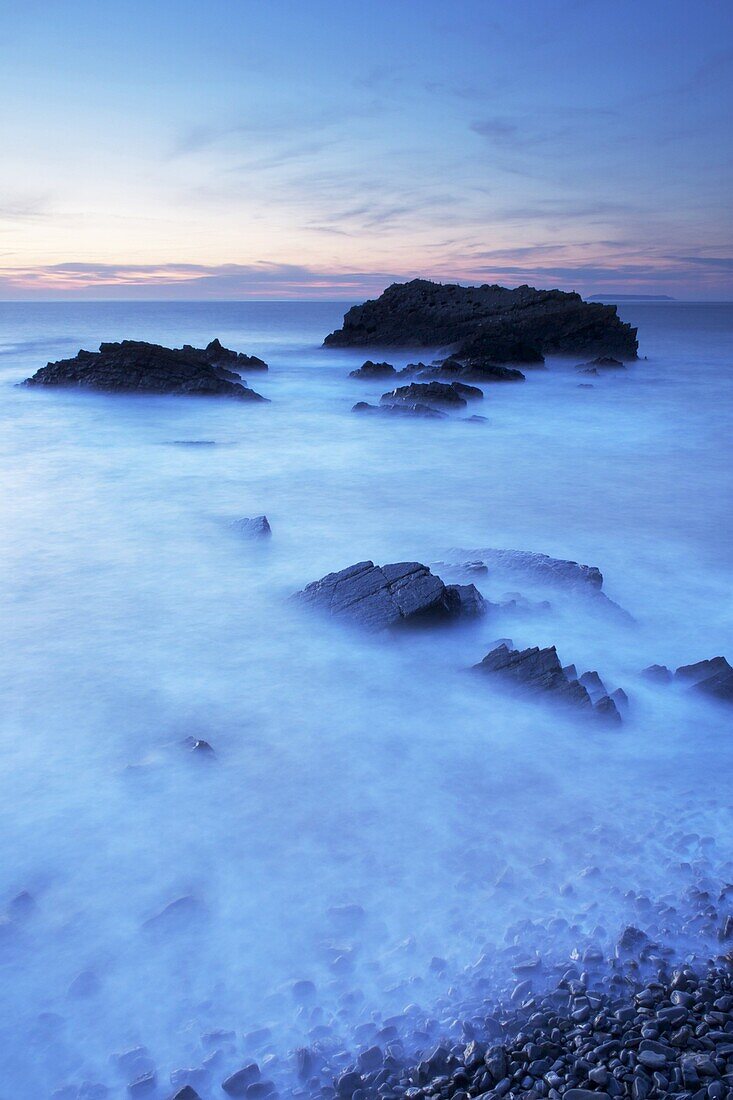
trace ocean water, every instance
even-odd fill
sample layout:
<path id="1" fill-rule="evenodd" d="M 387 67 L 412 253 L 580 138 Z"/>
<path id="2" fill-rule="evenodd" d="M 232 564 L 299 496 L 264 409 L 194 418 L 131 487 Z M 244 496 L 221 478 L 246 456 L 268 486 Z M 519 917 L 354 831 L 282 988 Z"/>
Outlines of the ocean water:
<path id="1" fill-rule="evenodd" d="M 349 1049 L 352 1025 L 460 991 L 461 974 L 488 945 L 503 943 L 513 922 L 561 917 L 607 944 L 638 914 L 632 894 L 673 899 L 689 886 L 703 852 L 708 873 L 733 876 L 730 710 L 696 695 L 651 685 L 638 674 L 649 663 L 681 664 L 732 651 L 733 304 L 623 304 L 620 315 L 639 326 L 641 361 L 583 388 L 570 362 L 551 361 L 520 385 L 484 386 L 483 423 L 359 417 L 349 411 L 356 400 L 377 400 L 384 387 L 347 378 L 368 353 L 320 348 L 347 303 L 0 303 L 0 603 L 0 836 L 0 1099 L 48 1098 L 61 1086 L 97 1081 L 123 1097 L 128 1081 L 109 1056 L 142 1043 L 157 1065 L 160 1098 L 170 1095 L 169 1074 L 223 1048 L 207 1096 L 246 1059 L 242 1034 L 265 1025 L 272 1029 L 269 1072 L 284 1095 L 295 1082 L 289 1053 L 328 1025 Z M 478 623 L 392 639 L 364 637 L 336 622 L 306 614 L 288 597 L 311 580 L 360 560 L 439 562 L 455 546 L 531 550 L 599 566 L 607 594 L 635 617 L 633 626 L 585 600 L 490 576 L 475 581 L 492 600 L 513 589 L 551 606 L 493 613 Z M 227 346 L 267 359 L 270 371 L 246 379 L 270 404 L 24 389 L 16 384 L 47 362 L 122 337 L 201 345 L 216 336 Z M 556 644 L 561 657 L 627 690 L 632 705 L 621 729 L 593 726 L 538 703 L 513 698 L 467 670 L 503 635 L 522 646 Z M 266 512 L 274 534 L 266 544 L 243 541 L 229 521 Z M 339 927 L 333 906 L 362 906 L 361 930 Z M 198 760 L 180 744 L 189 735 L 210 741 L 217 759 Z M 400 366 L 427 353 L 376 350 L 370 354 Z M 298 1005 L 292 982 L 314 982 L 313 1003 Z M 146 924 L 180 897 L 194 899 L 179 912 Z M 680 830 L 698 838 L 684 857 L 674 846 Z M 236 1032 L 234 1041 L 204 1037 L 219 1028 Z M 444 957 L 447 976 L 429 964 Z"/>

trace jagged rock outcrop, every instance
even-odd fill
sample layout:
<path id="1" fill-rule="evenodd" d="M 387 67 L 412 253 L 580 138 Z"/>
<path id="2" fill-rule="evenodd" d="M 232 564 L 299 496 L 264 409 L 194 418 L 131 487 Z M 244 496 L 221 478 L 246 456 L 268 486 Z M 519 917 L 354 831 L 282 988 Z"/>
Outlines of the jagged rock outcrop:
<path id="1" fill-rule="evenodd" d="M 349 377 L 361 379 L 380 379 L 398 374 L 393 365 L 386 362 L 375 362 L 368 360 L 363 363 L 361 367 L 350 372 Z"/>
<path id="2" fill-rule="evenodd" d="M 479 388 L 459 382 L 444 383 L 438 382 L 412 383 L 394 389 L 382 395 L 381 401 L 386 404 L 423 404 L 431 406 L 443 406 L 453 408 L 464 408 L 468 400 L 478 400 L 483 398 L 483 393 Z"/>
<path id="3" fill-rule="evenodd" d="M 717 657 L 677 668 L 674 677 L 675 681 L 686 683 L 695 689 L 722 701 L 733 702 L 733 668 L 724 656 Z"/>
<path id="4" fill-rule="evenodd" d="M 636 329 L 618 319 L 616 306 L 586 302 L 576 293 L 536 289 L 525 285 L 512 290 L 496 285 L 466 287 L 418 279 L 389 286 L 379 298 L 353 307 L 346 313 L 342 328 L 325 337 L 325 346 L 397 346 L 456 347 L 459 358 L 481 358 L 495 364 L 541 362 L 544 355 L 614 356 L 625 360 L 637 358 Z"/>
<path id="5" fill-rule="evenodd" d="M 257 369 L 268 369 L 264 361 L 224 349 L 216 339 L 202 350 L 187 345 L 178 350 L 140 341 L 126 340 L 118 343 L 101 343 L 98 353 L 80 350 L 75 357 L 47 364 L 23 383 L 28 386 L 75 387 L 114 392 L 137 392 L 141 393 L 231 397 L 242 400 L 265 401 L 263 397 L 247 386 L 237 371 L 257 362 Z"/>
<path id="6" fill-rule="evenodd" d="M 474 666 L 474 670 L 495 676 L 513 686 L 534 693 L 548 693 L 564 703 L 589 712 L 617 724 L 622 721 L 615 702 L 607 693 L 597 673 L 586 673 L 580 680 L 570 677 L 561 664 L 554 646 L 545 648 L 533 647 L 521 651 L 514 649 L 509 641 L 505 640 L 489 652 L 480 663 Z"/>
<path id="7" fill-rule="evenodd" d="M 377 566 L 371 561 L 363 561 L 308 585 L 294 597 L 297 601 L 350 621 L 370 631 L 379 631 L 407 625 L 414 626 L 480 615 L 484 609 L 484 600 L 474 585 L 447 585 L 424 565 L 416 562 L 406 562 Z"/>

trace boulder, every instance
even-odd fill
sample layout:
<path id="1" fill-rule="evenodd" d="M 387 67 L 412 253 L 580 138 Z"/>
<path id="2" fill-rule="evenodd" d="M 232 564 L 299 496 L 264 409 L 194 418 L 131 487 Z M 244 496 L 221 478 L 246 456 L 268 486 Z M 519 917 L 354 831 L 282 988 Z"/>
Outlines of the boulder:
<path id="1" fill-rule="evenodd" d="M 474 585 L 447 585 L 424 565 L 416 562 L 393 563 L 380 567 L 369 561 L 364 561 L 311 583 L 295 597 L 299 602 L 325 611 L 372 631 L 391 629 L 407 625 L 414 626 L 447 621 L 463 617 L 480 615 L 484 610 L 484 601 Z"/>
<path id="2" fill-rule="evenodd" d="M 258 539 L 271 537 L 272 532 L 271 527 L 265 514 L 254 517 L 243 517 L 232 522 L 232 528 L 246 537 L 252 539 Z"/>
<path id="3" fill-rule="evenodd" d="M 466 287 L 419 279 L 390 285 L 379 298 L 353 307 L 345 314 L 343 326 L 325 338 L 325 346 L 347 347 L 351 346 L 456 347 L 461 358 L 480 358 L 496 364 L 541 362 L 544 355 L 614 356 L 625 360 L 637 358 L 636 330 L 619 319 L 616 306 L 584 301 L 577 293 L 537 289 L 524 285 L 512 290 L 496 285 Z"/>
<path id="4" fill-rule="evenodd" d="M 388 404 L 374 405 L 363 401 L 355 404 L 352 408 L 352 412 L 374 414 L 389 414 L 407 416 L 414 416 L 423 418 L 446 419 L 448 414 L 420 403 L 410 404 Z"/>
<path id="5" fill-rule="evenodd" d="M 379 379 L 393 375 L 397 373 L 395 369 L 391 364 L 384 362 L 376 363 L 368 360 L 363 363 L 361 367 L 350 372 L 349 377 L 363 379 Z"/>
<path id="6" fill-rule="evenodd" d="M 28 386 L 59 387 L 76 387 L 102 391 L 207 396 L 225 396 L 247 401 L 266 401 L 263 397 L 247 386 L 232 366 L 240 367 L 251 358 L 222 348 L 217 341 L 200 350 L 186 345 L 180 349 L 172 349 L 144 342 L 126 340 L 118 343 L 101 343 L 98 352 L 79 351 L 75 357 L 47 364 L 23 383 Z"/>
<path id="7" fill-rule="evenodd" d="M 569 678 L 562 666 L 554 646 L 545 648 L 533 647 L 520 651 L 505 642 L 492 649 L 474 669 L 482 673 L 494 676 L 516 687 L 534 694 L 548 693 L 563 702 L 617 723 L 621 719 L 615 704 L 605 693 L 595 706 L 585 685 L 576 679 Z"/>
<path id="8" fill-rule="evenodd" d="M 246 1095 L 249 1087 L 260 1079 L 260 1070 L 257 1063 L 251 1063 L 232 1074 L 222 1082 L 221 1087 L 224 1092 L 231 1096 L 237 1097 Z"/>
<path id="9" fill-rule="evenodd" d="M 483 395 L 481 389 L 458 382 L 445 383 L 435 382 L 413 383 L 398 387 L 382 395 L 381 402 L 388 404 L 414 404 L 437 405 L 453 408 L 461 408 L 466 406 L 468 400 L 482 399 Z"/>

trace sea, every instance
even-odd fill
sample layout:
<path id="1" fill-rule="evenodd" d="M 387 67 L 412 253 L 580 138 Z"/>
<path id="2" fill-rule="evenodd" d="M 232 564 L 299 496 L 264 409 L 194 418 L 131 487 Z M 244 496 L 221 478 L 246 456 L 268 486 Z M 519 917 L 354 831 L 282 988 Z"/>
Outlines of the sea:
<path id="1" fill-rule="evenodd" d="M 697 858 L 733 883 L 732 710 L 693 691 L 649 681 L 640 672 L 654 662 L 671 668 L 733 652 L 733 303 L 622 303 L 618 312 L 639 329 L 640 359 L 623 370 L 581 376 L 572 360 L 551 359 L 521 383 L 487 385 L 477 405 L 440 421 L 352 413 L 356 401 L 377 402 L 386 385 L 348 377 L 368 357 L 403 366 L 439 349 L 324 349 L 349 302 L 286 302 L 0 302 L 0 1099 L 123 1097 L 137 1073 L 156 1072 L 146 1096 L 166 1098 L 180 1069 L 202 1067 L 215 1097 L 225 1076 L 253 1059 L 244 1036 L 259 1031 L 259 1067 L 284 1096 L 299 1088 L 292 1051 L 332 1035 L 343 1045 L 344 1061 L 360 1048 L 353 1028 L 389 1019 L 406 1006 L 460 1001 L 463 977 L 487 949 L 508 942 L 532 956 L 532 922 L 562 921 L 610 949 L 621 928 L 643 921 L 639 897 L 677 902 L 695 879 Z M 599 567 L 607 594 L 628 616 L 562 589 L 541 592 L 527 577 L 471 577 L 495 607 L 478 622 L 397 636 L 367 635 L 290 599 L 309 582 L 357 562 L 420 561 L 452 581 L 457 547 L 519 549 Z M 48 362 L 124 338 L 200 346 L 217 337 L 225 346 L 266 359 L 270 370 L 245 377 L 269 403 L 24 388 L 18 384 Z M 555 645 L 563 663 L 594 671 L 630 698 L 622 727 L 593 724 L 539 700 L 517 697 L 470 670 L 502 636 L 519 647 Z M 248 541 L 233 521 L 266 513 L 273 537 Z M 207 741 L 214 755 L 191 752 L 189 738 Z"/>

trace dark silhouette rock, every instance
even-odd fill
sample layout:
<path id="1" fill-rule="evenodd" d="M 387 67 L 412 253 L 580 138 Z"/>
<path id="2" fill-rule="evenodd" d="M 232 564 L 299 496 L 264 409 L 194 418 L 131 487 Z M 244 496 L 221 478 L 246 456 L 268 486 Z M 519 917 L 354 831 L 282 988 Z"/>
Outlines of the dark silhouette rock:
<path id="1" fill-rule="evenodd" d="M 430 382 L 426 383 L 412 383 L 399 387 L 382 395 L 381 401 L 386 404 L 415 404 L 436 405 L 454 408 L 464 408 L 468 400 L 475 400 L 483 398 L 483 392 L 476 387 L 466 385 L 460 382 L 443 383 L 439 382 Z"/>
<path id="2" fill-rule="evenodd" d="M 312 583 L 294 597 L 304 604 L 328 611 L 332 615 L 347 619 L 368 630 L 377 631 L 408 625 L 419 625 L 482 614 L 485 603 L 474 585 L 446 585 L 425 566 L 417 562 L 397 563 L 378 567 L 371 561 L 364 561 Z"/>
<path id="3" fill-rule="evenodd" d="M 604 685 L 597 671 L 589 671 L 584 673 L 578 678 L 580 683 L 585 687 L 593 701 L 608 694 Z"/>
<path id="4" fill-rule="evenodd" d="M 193 1087 L 188 1084 L 176 1092 L 172 1099 L 173 1100 L 201 1100 L 200 1096 Z"/>
<path id="5" fill-rule="evenodd" d="M 397 415 L 437 419 L 446 419 L 448 414 L 421 403 L 407 404 L 388 404 L 374 405 L 363 401 L 356 403 L 351 410 L 358 413 Z"/>
<path id="6" fill-rule="evenodd" d="M 203 349 L 197 349 L 189 345 L 183 345 L 183 351 L 197 355 L 202 353 L 208 362 L 215 367 L 223 367 L 239 373 L 243 370 L 248 371 L 268 371 L 268 364 L 259 357 L 233 351 L 222 346 L 219 340 L 215 338 Z"/>
<path id="7" fill-rule="evenodd" d="M 172 349 L 144 342 L 127 340 L 119 343 L 102 343 L 98 352 L 79 351 L 75 357 L 47 364 L 23 384 L 30 386 L 61 387 L 77 387 L 103 391 L 206 396 L 223 396 L 252 401 L 266 401 L 263 397 L 247 386 L 233 367 L 244 368 L 244 361 L 253 358 L 223 349 L 216 340 L 203 349 L 186 346 L 180 349 Z M 259 369 L 267 369 L 260 359 L 256 361 L 262 365 Z"/>
<path id="8" fill-rule="evenodd" d="M 257 1063 L 252 1063 L 235 1072 L 222 1082 L 221 1086 L 224 1092 L 231 1096 L 245 1096 L 249 1087 L 260 1079 L 260 1070 Z"/>
<path id="9" fill-rule="evenodd" d="M 733 669 L 725 657 L 718 656 L 712 659 L 705 660 L 686 666 L 679 667 L 674 674 L 674 679 L 688 684 L 697 690 L 722 701 L 733 702 Z"/>
<path id="10" fill-rule="evenodd" d="M 637 355 L 636 329 L 618 319 L 616 306 L 585 302 L 578 294 L 552 290 L 539 290 L 525 285 L 512 290 L 496 285 L 465 287 L 419 279 L 389 286 L 379 298 L 353 307 L 345 314 L 343 326 L 325 338 L 325 346 L 456 346 L 460 358 L 480 358 L 497 364 L 538 362 L 546 354 L 604 356 L 635 359 Z"/>
<path id="11" fill-rule="evenodd" d="M 370 360 L 366 360 L 361 367 L 350 372 L 349 377 L 363 379 L 379 379 L 397 374 L 396 370 L 391 364 L 384 362 L 377 363 Z"/>
<path id="12" fill-rule="evenodd" d="M 490 382 L 525 381 L 525 375 L 515 368 L 492 364 L 487 360 L 460 361 L 453 356 L 429 366 L 421 364 L 410 366 L 397 373 L 399 378 L 409 376 L 439 381 Z"/>
<path id="13" fill-rule="evenodd" d="M 265 514 L 254 517 L 243 517 L 232 522 L 231 527 L 240 534 L 251 539 L 258 539 L 271 537 L 272 532 L 271 527 Z"/>
<path id="14" fill-rule="evenodd" d="M 604 694 L 595 706 L 585 685 L 578 680 L 569 678 L 562 666 L 554 646 L 544 648 L 534 647 L 518 651 L 505 642 L 490 651 L 474 669 L 482 673 L 494 676 L 513 686 L 534 694 L 547 693 L 569 705 L 596 714 L 615 723 L 621 720 L 614 702 Z"/>

